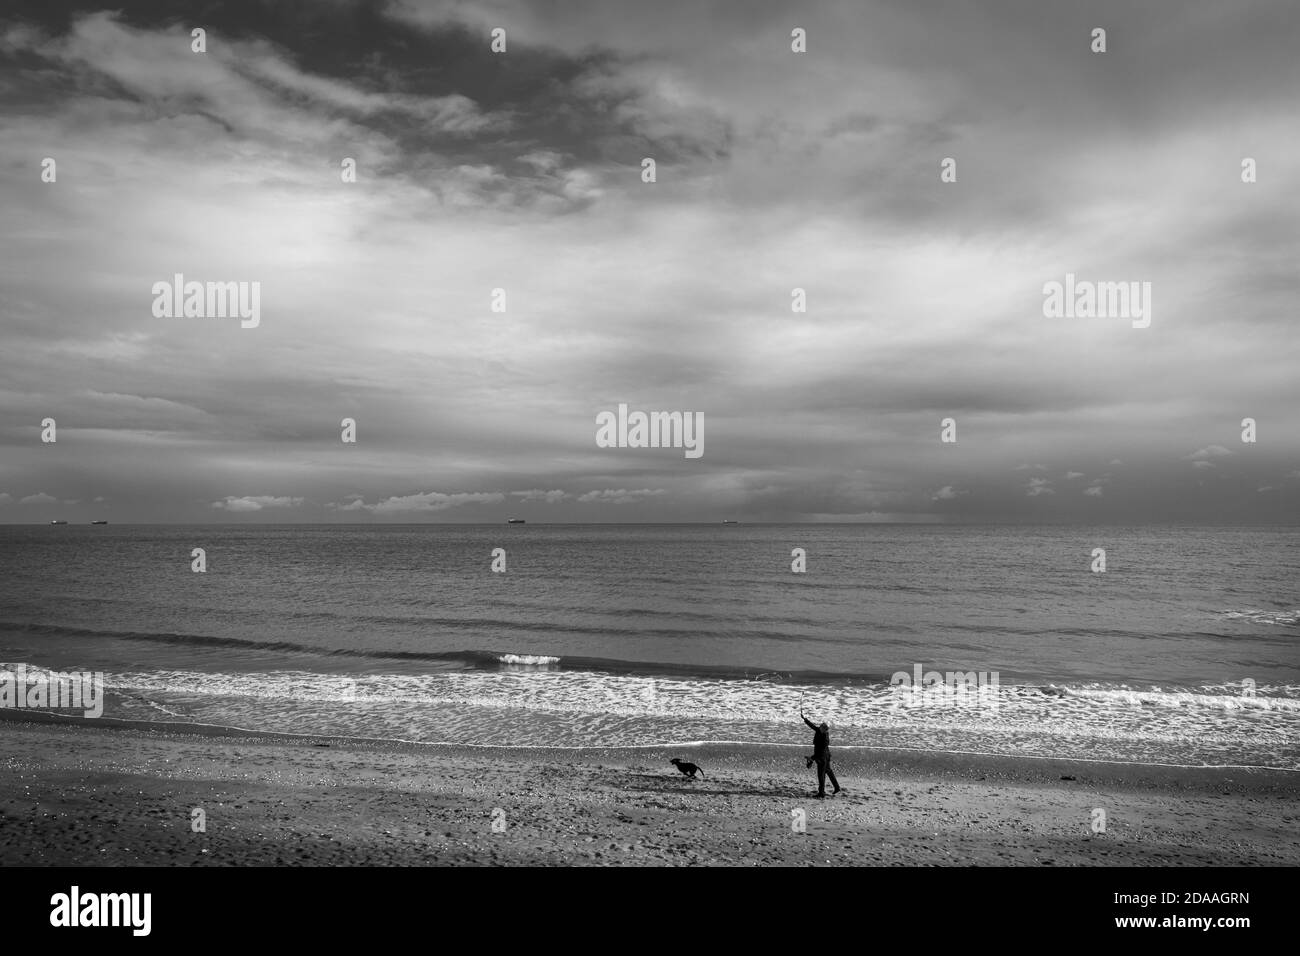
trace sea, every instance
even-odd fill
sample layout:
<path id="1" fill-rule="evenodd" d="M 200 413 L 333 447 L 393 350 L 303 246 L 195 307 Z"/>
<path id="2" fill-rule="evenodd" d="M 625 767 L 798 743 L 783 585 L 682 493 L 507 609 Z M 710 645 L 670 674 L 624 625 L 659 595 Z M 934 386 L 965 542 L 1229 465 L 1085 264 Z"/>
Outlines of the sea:
<path id="1" fill-rule="evenodd" d="M 830 725 L 833 746 L 1182 766 L 1300 768 L 1300 529 L 1184 526 L 1079 527 L 883 524 L 502 525 L 0 526 L 0 672 L 102 672 L 107 693 L 103 717 L 293 734 L 503 747 L 686 747 L 699 744 L 811 746 L 799 711 Z M 206 571 L 195 571 L 195 549 L 203 549 Z"/>

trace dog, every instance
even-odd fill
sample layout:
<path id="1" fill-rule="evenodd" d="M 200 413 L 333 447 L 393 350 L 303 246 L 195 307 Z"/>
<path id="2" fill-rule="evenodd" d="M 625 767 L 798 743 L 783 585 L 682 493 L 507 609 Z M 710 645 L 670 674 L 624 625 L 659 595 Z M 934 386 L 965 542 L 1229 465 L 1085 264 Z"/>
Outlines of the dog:
<path id="1" fill-rule="evenodd" d="M 705 777 L 703 769 L 693 763 L 684 761 L 679 758 L 673 758 L 670 762 L 683 774 L 695 780 L 695 774 L 698 772 L 701 778 Z"/>

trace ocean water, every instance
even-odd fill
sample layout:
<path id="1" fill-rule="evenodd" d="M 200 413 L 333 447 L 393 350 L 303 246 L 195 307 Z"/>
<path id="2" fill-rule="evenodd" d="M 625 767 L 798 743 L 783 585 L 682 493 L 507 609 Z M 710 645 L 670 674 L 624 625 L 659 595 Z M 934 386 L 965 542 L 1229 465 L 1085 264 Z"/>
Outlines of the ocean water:
<path id="1" fill-rule="evenodd" d="M 1300 529 L 845 525 L 502 525 L 487 526 L 0 526 L 0 669 L 102 670 L 109 691 L 105 716 L 286 732 L 503 746 L 634 746 L 716 741 L 811 746 L 798 709 L 831 724 L 834 747 L 862 746 L 1182 765 L 1300 767 Z M 975 672 L 987 682 L 984 691 L 907 688 L 892 679 L 927 672 Z M 206 549 L 207 573 L 191 571 L 191 549 Z M 791 573 L 793 548 L 806 549 L 807 573 Z M 1106 549 L 1106 573 L 1091 572 L 1093 548 Z M 506 549 L 507 572 L 490 571 L 494 548 Z"/>

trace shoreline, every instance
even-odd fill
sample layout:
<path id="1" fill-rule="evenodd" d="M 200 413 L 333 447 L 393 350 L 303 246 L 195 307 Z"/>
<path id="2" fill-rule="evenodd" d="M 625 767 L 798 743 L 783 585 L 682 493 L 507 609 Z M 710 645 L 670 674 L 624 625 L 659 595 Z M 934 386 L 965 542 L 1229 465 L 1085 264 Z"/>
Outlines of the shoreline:
<path id="1" fill-rule="evenodd" d="M 322 743 L 462 754 L 485 753 L 579 758 L 598 753 L 603 755 L 672 752 L 721 754 L 726 752 L 763 753 L 785 757 L 810 750 L 810 744 L 721 740 L 669 742 L 595 747 L 455 743 L 339 734 L 271 731 L 185 721 L 154 721 L 103 716 L 91 719 L 49 711 L 0 708 L 0 727 L 9 722 L 121 731 L 156 732 L 180 736 L 255 739 L 287 746 L 315 746 Z M 1293 778 L 1300 793 L 1300 769 L 1245 765 L 1175 764 L 1082 757 L 1062 757 L 1027 754 L 1015 756 L 988 752 L 835 744 L 835 766 L 889 758 L 903 766 L 938 762 L 1025 765 L 1027 780 L 1036 776 L 1028 769 L 1040 764 L 1044 767 L 1092 767 L 1099 778 L 1106 768 L 1115 772 L 1108 779 L 1139 780 L 1149 775 L 1158 778 L 1162 771 L 1182 776 L 1231 772 L 1280 775 Z"/>
<path id="2" fill-rule="evenodd" d="M 0 864 L 22 865 L 1300 865 L 1300 776 L 1291 771 L 1086 763 L 1082 761 L 874 750 L 832 750 L 844 794 L 817 801 L 814 773 L 803 768 L 803 746 L 707 744 L 669 748 L 505 748 L 235 732 L 184 725 L 140 727 L 10 711 L 0 720 Z M 666 763 L 676 755 L 705 767 L 705 779 L 691 782 Z M 206 813 L 207 832 L 192 832 L 191 812 Z M 792 811 L 802 811 L 806 833 L 793 832 Z M 1105 833 L 1092 832 L 1098 808 L 1106 813 Z"/>

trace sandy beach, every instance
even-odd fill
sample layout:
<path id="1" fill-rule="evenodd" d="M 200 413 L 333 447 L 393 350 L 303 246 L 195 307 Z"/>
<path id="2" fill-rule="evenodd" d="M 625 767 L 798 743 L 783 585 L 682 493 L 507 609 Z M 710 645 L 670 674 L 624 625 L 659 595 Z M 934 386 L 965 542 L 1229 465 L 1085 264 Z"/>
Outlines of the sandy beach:
<path id="1" fill-rule="evenodd" d="M 1294 865 L 1300 862 L 1300 775 L 1282 772 L 1234 769 L 1192 769 L 875 750 L 840 750 L 834 759 L 844 793 L 824 801 L 815 799 L 815 779 L 796 748 L 715 745 L 668 750 L 518 750 L 195 732 L 195 728 L 150 729 L 6 714 L 0 726 L 0 861 L 5 865 L 1012 865 Z M 667 763 L 675 755 L 704 766 L 708 779 L 689 781 Z M 1106 811 L 1105 833 L 1093 833 L 1096 808 Z M 192 830 L 193 810 L 202 809 L 207 832 Z M 793 811 L 803 811 L 806 832 L 795 832 Z"/>

